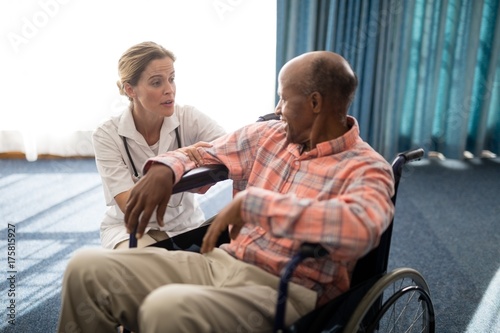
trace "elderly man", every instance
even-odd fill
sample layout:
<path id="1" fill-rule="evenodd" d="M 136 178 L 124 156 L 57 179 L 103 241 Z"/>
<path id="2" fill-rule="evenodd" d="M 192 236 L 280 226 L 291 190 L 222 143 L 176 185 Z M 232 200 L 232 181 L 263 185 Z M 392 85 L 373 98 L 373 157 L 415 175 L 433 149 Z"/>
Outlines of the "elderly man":
<path id="1" fill-rule="evenodd" d="M 109 332 L 121 324 L 135 331 L 150 332 L 270 332 L 272 327 L 280 271 L 303 242 L 321 243 L 329 252 L 328 256 L 318 260 L 306 260 L 295 271 L 289 291 L 286 320 L 289 324 L 348 289 L 352 270 L 357 260 L 378 244 L 381 234 L 390 223 L 394 209 L 390 199 L 393 194 L 393 178 L 390 165 L 360 138 L 356 120 L 346 114 L 357 87 L 357 78 L 345 59 L 333 52 L 319 51 L 304 54 L 289 61 L 280 71 L 278 93 L 281 99 L 275 109 L 281 120 L 253 124 L 213 141 L 211 148 L 198 148 L 205 164 L 223 164 L 228 167 L 236 194 L 231 203 L 221 211 L 207 232 L 200 253 L 172 251 L 156 248 L 107 251 L 102 249 L 81 251 L 72 258 L 65 274 L 62 296 L 63 300 L 59 326 L 59 332 Z M 186 171 L 196 166 L 181 152 L 170 152 L 147 161 L 144 167 L 145 176 L 134 188 L 127 204 L 126 226 L 129 231 L 137 230 L 137 237 L 142 236 L 150 216 L 156 211 L 159 222 L 164 214 L 173 186 Z M 217 236 L 230 226 L 231 243 L 214 249 Z"/>

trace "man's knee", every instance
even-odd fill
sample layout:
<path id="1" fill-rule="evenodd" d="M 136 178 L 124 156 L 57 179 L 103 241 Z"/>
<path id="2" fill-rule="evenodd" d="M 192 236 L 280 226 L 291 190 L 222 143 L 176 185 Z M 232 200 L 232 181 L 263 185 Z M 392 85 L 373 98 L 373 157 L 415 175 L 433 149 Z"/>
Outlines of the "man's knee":
<path id="1" fill-rule="evenodd" d="M 139 323 L 141 330 L 147 327 L 166 327 L 161 331 L 184 332 L 204 331 L 211 326 L 202 317 L 194 315 L 199 313 L 196 308 L 200 305 L 197 288 L 192 288 L 192 286 L 179 284 L 172 284 L 161 287 L 149 294 L 143 302 L 139 310 Z"/>
<path id="2" fill-rule="evenodd" d="M 94 249 L 77 250 L 69 261 L 66 267 L 65 272 L 65 278 L 70 282 L 74 280 L 86 271 L 93 270 L 99 258 L 98 252 Z"/>
<path id="3" fill-rule="evenodd" d="M 80 288 L 84 285 L 89 286 L 93 285 L 102 287 L 106 286 L 112 292 L 112 287 L 117 283 L 123 290 L 122 281 L 126 275 L 121 272 L 115 272 L 118 270 L 112 263 L 107 255 L 107 251 L 111 251 L 113 250 L 93 249 L 85 249 L 76 251 L 68 263 L 64 275 L 64 286 L 71 289 L 75 288 Z M 121 281 L 113 281 L 118 279 Z"/>
<path id="4" fill-rule="evenodd" d="M 157 316 L 173 315 L 175 313 L 182 314 L 185 309 L 188 313 L 194 304 L 192 304 L 195 298 L 196 291 L 185 285 L 179 284 L 169 284 L 161 287 L 155 290 L 148 295 L 143 302 L 140 309 L 141 314 L 148 317 Z"/>
<path id="5" fill-rule="evenodd" d="M 69 275 L 74 274 L 88 279 L 91 277 L 100 280 L 109 288 L 111 292 L 118 292 L 114 288 L 116 284 L 120 285 L 125 283 L 132 285 L 131 281 L 135 280 L 133 265 L 127 261 L 127 257 L 115 250 L 101 249 L 85 249 L 74 252 L 75 253 L 68 263 L 66 270 L 66 274 Z"/>

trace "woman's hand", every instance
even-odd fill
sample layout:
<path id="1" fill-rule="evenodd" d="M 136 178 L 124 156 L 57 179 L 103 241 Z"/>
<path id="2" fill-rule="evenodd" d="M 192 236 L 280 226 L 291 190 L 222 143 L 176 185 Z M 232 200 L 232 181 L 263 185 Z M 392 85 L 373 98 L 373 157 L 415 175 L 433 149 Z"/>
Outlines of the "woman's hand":
<path id="1" fill-rule="evenodd" d="M 177 149 L 190 158 L 190 160 L 194 162 L 197 165 L 195 166 L 199 166 L 203 165 L 203 159 L 197 149 L 199 147 L 212 147 L 211 143 L 201 141 L 186 147 L 184 147 Z"/>

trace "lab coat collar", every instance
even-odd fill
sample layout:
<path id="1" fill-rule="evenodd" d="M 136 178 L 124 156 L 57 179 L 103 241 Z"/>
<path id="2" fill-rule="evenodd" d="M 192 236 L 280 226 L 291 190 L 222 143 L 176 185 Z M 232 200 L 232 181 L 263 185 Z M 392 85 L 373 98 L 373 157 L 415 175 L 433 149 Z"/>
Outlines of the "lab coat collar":
<path id="1" fill-rule="evenodd" d="M 120 118 L 118 126 L 118 134 L 121 136 L 134 141 L 138 144 L 144 146 L 148 146 L 148 145 L 143 136 L 137 131 L 133 117 L 132 112 L 130 107 L 127 107 L 123 112 Z M 166 152 L 176 139 L 175 132 L 174 133 L 175 128 L 179 127 L 178 110 L 178 105 L 175 105 L 174 114 L 169 117 L 165 117 L 160 132 L 160 139 L 159 152 Z M 178 143 L 175 143 L 174 147 L 178 149 Z"/>

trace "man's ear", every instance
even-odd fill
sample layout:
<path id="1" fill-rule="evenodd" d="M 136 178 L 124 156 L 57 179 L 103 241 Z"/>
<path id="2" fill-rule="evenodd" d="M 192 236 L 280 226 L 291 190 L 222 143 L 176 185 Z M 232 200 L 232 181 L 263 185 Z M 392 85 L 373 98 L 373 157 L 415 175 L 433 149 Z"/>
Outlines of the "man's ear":
<path id="1" fill-rule="evenodd" d="M 322 106 L 322 97 L 320 93 L 318 92 L 312 92 L 310 96 L 310 102 L 312 107 L 313 113 L 320 113 Z"/>
<path id="2" fill-rule="evenodd" d="M 124 90 L 127 95 L 129 98 L 133 98 L 136 97 L 135 92 L 132 86 L 131 86 L 128 82 L 124 84 Z"/>

